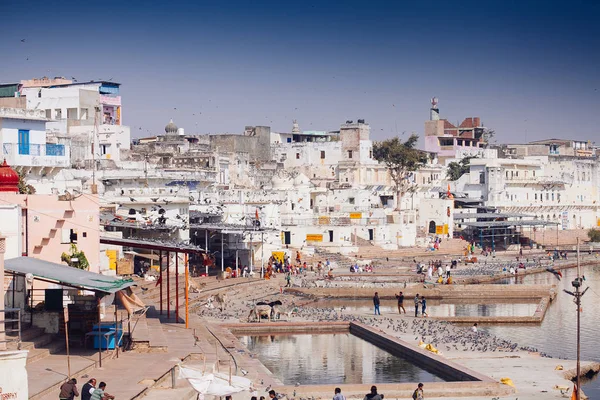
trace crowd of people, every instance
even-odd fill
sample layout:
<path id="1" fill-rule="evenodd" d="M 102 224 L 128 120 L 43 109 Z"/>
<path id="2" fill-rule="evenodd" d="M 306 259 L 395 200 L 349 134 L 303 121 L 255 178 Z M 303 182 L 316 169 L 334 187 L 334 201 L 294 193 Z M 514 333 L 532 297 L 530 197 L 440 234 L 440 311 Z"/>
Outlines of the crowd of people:
<path id="1" fill-rule="evenodd" d="M 414 299 L 415 311 L 415 317 L 418 317 L 419 311 L 423 317 L 427 317 L 427 302 L 425 297 L 418 294 L 417 293 Z M 397 305 L 399 314 L 406 313 L 404 306 L 405 297 L 402 291 L 395 295 L 397 301 Z M 381 301 L 378 292 L 375 292 L 373 299 L 374 311 L 374 315 L 381 315 L 380 311 L 380 307 Z"/>
<path id="2" fill-rule="evenodd" d="M 83 386 L 80 393 L 77 386 L 77 378 L 72 378 L 60 386 L 59 400 L 73 400 L 81 395 L 81 400 L 111 400 L 115 398 L 114 396 L 106 392 L 106 382 L 100 382 L 96 387 L 97 380 L 94 378 L 89 379 Z"/>

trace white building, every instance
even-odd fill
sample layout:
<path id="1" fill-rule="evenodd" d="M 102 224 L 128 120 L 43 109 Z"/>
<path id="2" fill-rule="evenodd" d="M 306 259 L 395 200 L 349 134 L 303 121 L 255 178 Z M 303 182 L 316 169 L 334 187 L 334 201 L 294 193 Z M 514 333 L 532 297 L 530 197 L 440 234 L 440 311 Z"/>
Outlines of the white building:
<path id="1" fill-rule="evenodd" d="M 46 127 L 47 120 L 43 111 L 14 108 L 0 108 L 0 142 L 2 146 L 2 157 L 17 170 L 42 174 L 48 174 L 57 168 L 70 167 L 70 149 L 68 145 L 47 142 Z"/>
<path id="2" fill-rule="evenodd" d="M 60 143 L 72 143 L 72 160 L 74 164 L 82 164 L 93 159 L 92 144 L 95 144 L 96 159 L 120 161 L 120 149 L 130 149 L 130 128 L 122 124 L 123 118 L 123 113 L 119 91 L 120 84 L 106 81 L 95 82 L 67 83 L 62 82 L 54 85 L 46 85 L 45 81 L 31 80 L 21 90 L 21 96 L 25 96 L 27 109 L 34 110 L 42 110 L 45 116 L 49 121 L 46 127 L 49 133 L 58 138 Z"/>

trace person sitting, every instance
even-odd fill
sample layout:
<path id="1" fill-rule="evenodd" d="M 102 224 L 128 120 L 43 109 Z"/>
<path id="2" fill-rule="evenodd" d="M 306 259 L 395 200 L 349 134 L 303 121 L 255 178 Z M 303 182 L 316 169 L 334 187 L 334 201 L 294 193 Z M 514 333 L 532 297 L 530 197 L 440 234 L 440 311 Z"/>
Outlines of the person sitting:
<path id="1" fill-rule="evenodd" d="M 377 387 L 372 385 L 370 393 L 366 394 L 363 400 L 383 400 L 383 398 L 384 396 L 377 393 Z"/>

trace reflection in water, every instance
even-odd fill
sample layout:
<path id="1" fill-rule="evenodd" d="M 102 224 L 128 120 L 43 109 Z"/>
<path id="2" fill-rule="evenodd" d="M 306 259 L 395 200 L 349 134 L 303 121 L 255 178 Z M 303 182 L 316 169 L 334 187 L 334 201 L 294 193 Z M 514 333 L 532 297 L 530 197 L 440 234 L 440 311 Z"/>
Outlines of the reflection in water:
<path id="1" fill-rule="evenodd" d="M 471 301 L 456 301 L 448 302 L 436 300 L 427 300 L 427 307 L 428 315 L 438 317 L 461 316 L 532 316 L 536 310 L 539 302 L 531 299 L 515 299 L 510 302 L 484 304 L 480 304 L 481 300 L 475 299 Z M 344 306 L 348 312 L 359 313 L 374 313 L 372 300 L 360 299 L 331 300 L 327 299 L 318 301 L 309 305 L 321 308 L 338 308 Z M 382 300 L 380 307 L 381 313 L 398 313 L 396 300 Z M 403 304 L 408 314 L 414 313 L 414 304 L 412 298 L 407 298 Z"/>
<path id="2" fill-rule="evenodd" d="M 522 345 L 532 346 L 552 356 L 572 359 L 576 359 L 576 307 L 573 302 L 572 297 L 562 291 L 564 289 L 573 290 L 571 282 L 577 277 L 576 268 L 566 270 L 562 270 L 563 278 L 560 282 L 550 273 L 544 273 L 525 276 L 516 283 L 535 284 L 557 284 L 557 296 L 548 309 L 541 325 L 505 326 L 491 326 L 482 328 L 498 336 L 512 340 Z M 582 299 L 581 332 L 581 359 L 588 361 L 600 361 L 600 347 L 597 340 L 600 332 L 600 315 L 595 306 L 600 299 L 600 268 L 596 267 L 582 267 L 582 272 L 585 276 L 584 288 L 589 285 L 590 289 Z M 581 387 L 590 398 L 600 398 L 600 380 L 596 379 Z M 515 278 L 506 280 L 510 283 L 515 283 Z"/>
<path id="3" fill-rule="evenodd" d="M 439 378 L 403 359 L 395 356 L 349 333 L 338 334 L 306 334 L 259 336 L 243 336 L 239 339 L 252 352 L 257 354 L 261 362 L 280 380 L 286 384 L 340 384 L 345 383 L 358 384 L 444 381 Z"/>

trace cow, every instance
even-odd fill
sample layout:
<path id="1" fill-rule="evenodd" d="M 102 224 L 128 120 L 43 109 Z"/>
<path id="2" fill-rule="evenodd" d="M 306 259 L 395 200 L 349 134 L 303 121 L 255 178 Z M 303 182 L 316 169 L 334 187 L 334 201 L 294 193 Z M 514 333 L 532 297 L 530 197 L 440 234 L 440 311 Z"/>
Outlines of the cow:
<path id="1" fill-rule="evenodd" d="M 249 323 L 251 319 L 254 315 L 254 317 L 258 322 L 262 322 L 261 321 L 262 316 L 266 316 L 271 323 L 272 309 L 270 306 L 266 305 L 258 305 L 251 309 L 251 310 L 248 316 L 248 321 Z"/>
<path id="2" fill-rule="evenodd" d="M 212 303 L 218 303 L 219 305 L 220 311 L 223 312 L 226 308 L 228 298 L 226 293 L 217 293 L 217 294 L 209 296 L 207 299 L 207 304 L 205 305 L 209 308 L 213 308 L 216 306 Z"/>

